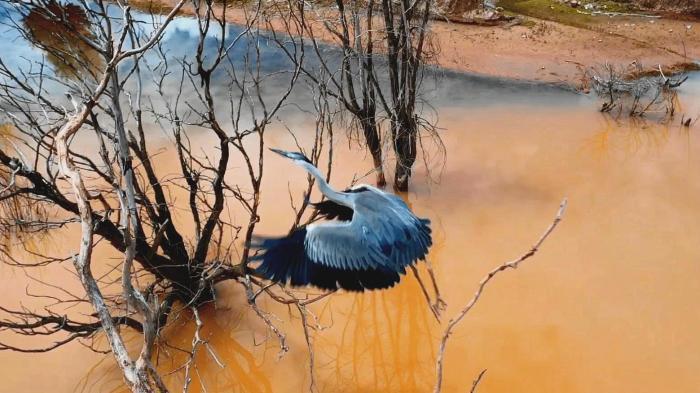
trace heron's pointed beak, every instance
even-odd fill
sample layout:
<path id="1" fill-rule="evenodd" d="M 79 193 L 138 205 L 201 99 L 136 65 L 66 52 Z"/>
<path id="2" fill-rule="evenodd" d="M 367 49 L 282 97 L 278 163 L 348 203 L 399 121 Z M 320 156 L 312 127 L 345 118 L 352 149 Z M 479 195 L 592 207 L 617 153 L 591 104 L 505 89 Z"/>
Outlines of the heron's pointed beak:
<path id="1" fill-rule="evenodd" d="M 291 158 L 290 155 L 290 153 L 285 151 L 273 148 L 270 148 L 268 149 L 282 156 L 287 158 Z"/>

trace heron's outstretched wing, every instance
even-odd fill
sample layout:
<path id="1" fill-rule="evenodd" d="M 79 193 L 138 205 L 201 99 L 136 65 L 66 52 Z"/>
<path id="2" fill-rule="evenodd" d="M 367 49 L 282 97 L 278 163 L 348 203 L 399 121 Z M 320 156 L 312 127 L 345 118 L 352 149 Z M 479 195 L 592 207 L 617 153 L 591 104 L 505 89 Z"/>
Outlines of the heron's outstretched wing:
<path id="1" fill-rule="evenodd" d="M 399 197 L 371 188 L 355 195 L 353 219 L 348 222 L 330 222 L 308 225 L 305 242 L 306 253 L 310 260 L 333 268 L 347 270 L 358 270 L 382 267 L 401 273 L 405 273 L 405 267 L 425 257 L 432 242 L 429 221 L 415 216 Z"/>
<path id="2" fill-rule="evenodd" d="M 354 205 L 354 212 L 351 221 L 336 221 L 310 225 L 296 231 L 286 238 L 263 240 L 257 247 L 266 251 L 255 259 L 263 261 L 256 271 L 263 276 L 279 282 L 303 285 L 309 284 L 328 289 L 343 288 L 353 290 L 365 288 L 384 288 L 398 282 L 400 274 L 404 274 L 406 267 L 425 257 L 432 242 L 429 220 L 417 218 L 399 197 L 371 188 L 357 194 Z"/>
<path id="3" fill-rule="evenodd" d="M 256 273 L 268 279 L 285 284 L 296 286 L 312 285 L 323 289 L 332 290 L 340 288 L 353 291 L 362 291 L 366 289 L 379 289 L 391 287 L 400 280 L 399 274 L 392 270 L 381 266 L 356 270 L 348 270 L 336 268 L 312 261 L 307 254 L 304 244 L 307 233 L 306 227 L 295 230 L 289 237 L 261 239 L 254 246 L 265 251 L 264 253 L 250 258 L 254 261 L 258 260 L 263 262 L 256 268 Z"/>
<path id="4" fill-rule="evenodd" d="M 348 270 L 359 270 L 370 268 L 386 267 L 391 268 L 392 264 L 388 258 L 391 251 L 387 248 L 383 248 L 366 223 L 362 216 L 354 214 L 352 220 L 343 222 L 335 221 L 308 225 L 304 244 L 306 255 L 314 262 L 333 268 Z"/>
<path id="5" fill-rule="evenodd" d="M 386 198 L 389 203 L 384 205 L 375 200 L 379 197 L 370 193 L 364 193 L 356 202 L 356 210 L 361 211 L 367 210 L 375 214 L 364 214 L 370 218 L 372 225 L 378 227 L 377 231 L 383 238 L 386 243 L 393 244 L 392 253 L 388 259 L 399 266 L 404 267 L 413 264 L 416 260 L 424 259 L 433 243 L 432 232 L 430 228 L 430 220 L 423 218 L 416 217 L 403 200 L 399 196 L 376 190 L 382 198 Z M 384 214 L 380 215 L 383 210 Z"/>

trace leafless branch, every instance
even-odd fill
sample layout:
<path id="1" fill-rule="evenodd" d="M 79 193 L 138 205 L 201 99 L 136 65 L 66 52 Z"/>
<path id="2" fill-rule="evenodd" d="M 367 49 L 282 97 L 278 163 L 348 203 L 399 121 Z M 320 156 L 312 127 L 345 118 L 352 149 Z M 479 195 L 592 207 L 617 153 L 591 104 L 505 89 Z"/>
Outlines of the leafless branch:
<path id="1" fill-rule="evenodd" d="M 476 393 L 478 386 L 481 381 L 487 370 L 488 369 L 483 369 L 485 370 L 482 370 L 473 382 L 470 391 L 470 393 Z"/>
<path id="2" fill-rule="evenodd" d="M 515 269 L 523 262 L 536 254 L 544 242 L 554 230 L 562 219 L 568 203 L 565 198 L 560 205 L 554 220 L 535 243 L 530 250 L 514 260 L 503 263 L 488 273 L 481 281 L 474 295 L 471 299 L 461 310 L 457 315 L 450 320 L 441 338 L 436 361 L 436 381 L 434 389 L 434 393 L 438 393 L 442 391 L 443 370 L 443 364 L 446 347 L 449 338 L 457 326 L 476 304 L 481 297 L 489 282 L 501 272 L 511 269 Z"/>

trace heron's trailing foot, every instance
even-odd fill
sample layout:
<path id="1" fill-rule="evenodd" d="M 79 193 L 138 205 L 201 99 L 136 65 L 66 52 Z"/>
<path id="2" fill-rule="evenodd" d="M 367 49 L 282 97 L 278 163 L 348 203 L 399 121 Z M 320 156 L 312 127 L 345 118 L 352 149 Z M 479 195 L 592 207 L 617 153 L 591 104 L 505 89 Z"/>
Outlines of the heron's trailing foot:
<path id="1" fill-rule="evenodd" d="M 437 297 L 437 298 L 433 306 L 438 312 L 439 313 L 446 310 L 447 304 L 441 297 Z"/>
<path id="2" fill-rule="evenodd" d="M 441 313 L 446 310 L 447 303 L 440 297 L 438 296 L 435 300 L 430 306 L 432 312 L 438 321 L 440 321 Z"/>
<path id="3" fill-rule="evenodd" d="M 440 316 L 441 312 L 445 310 L 446 304 L 442 299 L 437 289 L 437 285 L 431 272 L 430 276 L 433 281 L 433 286 L 435 291 L 436 297 L 435 301 L 433 302 L 429 293 L 424 283 L 420 276 L 416 267 L 412 265 L 411 268 L 421 288 L 423 294 L 427 302 L 432 313 L 438 322 L 440 322 Z"/>

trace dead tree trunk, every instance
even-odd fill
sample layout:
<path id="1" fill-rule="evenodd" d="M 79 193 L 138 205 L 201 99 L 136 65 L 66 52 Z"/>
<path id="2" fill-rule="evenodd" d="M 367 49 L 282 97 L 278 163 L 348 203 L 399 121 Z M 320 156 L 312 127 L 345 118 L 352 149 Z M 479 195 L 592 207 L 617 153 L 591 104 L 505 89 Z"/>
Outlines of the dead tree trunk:
<path id="1" fill-rule="evenodd" d="M 384 187 L 386 184 L 386 180 L 383 168 L 383 164 L 381 140 L 375 113 L 371 113 L 361 117 L 360 122 L 367 147 L 373 159 L 373 162 L 376 175 L 376 184 L 380 187 Z"/>
<path id="2" fill-rule="evenodd" d="M 431 0 L 402 0 L 395 2 L 388 0 L 382 0 L 382 9 L 386 30 L 387 54 L 389 74 L 391 103 L 387 105 L 385 100 L 386 111 L 390 114 L 394 150 L 397 158 L 395 173 L 395 188 L 400 191 L 407 191 L 413 165 L 416 159 L 416 148 L 419 129 L 415 108 L 420 80 L 423 68 L 428 25 L 431 6 Z"/>
<path id="3" fill-rule="evenodd" d="M 415 117 L 409 113 L 401 113 L 398 118 L 392 120 L 392 137 L 397 160 L 396 164 L 394 186 L 397 190 L 406 192 L 408 188 L 413 166 L 415 162 L 417 154 L 417 145 L 416 140 L 418 133 L 418 127 Z"/>

